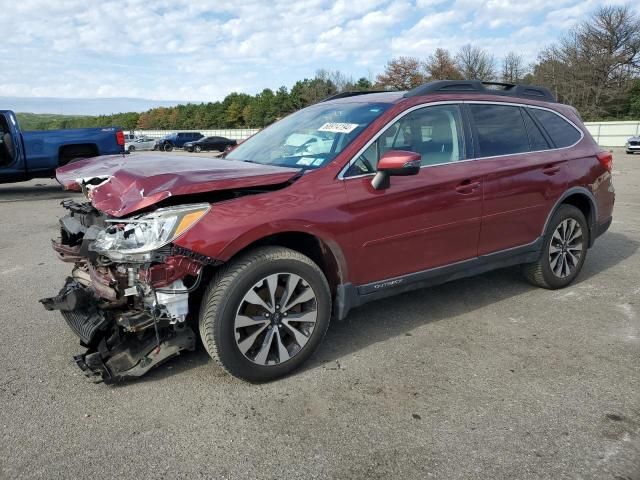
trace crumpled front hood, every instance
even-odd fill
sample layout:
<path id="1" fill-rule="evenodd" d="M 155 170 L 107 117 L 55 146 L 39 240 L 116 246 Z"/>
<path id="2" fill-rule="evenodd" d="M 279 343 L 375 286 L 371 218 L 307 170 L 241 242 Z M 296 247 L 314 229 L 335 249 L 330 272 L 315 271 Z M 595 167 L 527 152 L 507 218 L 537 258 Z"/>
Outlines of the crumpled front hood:
<path id="1" fill-rule="evenodd" d="M 89 197 L 94 207 L 112 216 L 122 217 L 155 204 L 169 197 L 183 195 L 281 184 L 293 178 L 300 170 L 296 169 L 220 159 L 163 154 L 129 156 L 119 155 L 96 157 L 75 162 L 57 169 L 56 178 L 67 190 L 81 190 L 82 184 L 90 186 Z"/>

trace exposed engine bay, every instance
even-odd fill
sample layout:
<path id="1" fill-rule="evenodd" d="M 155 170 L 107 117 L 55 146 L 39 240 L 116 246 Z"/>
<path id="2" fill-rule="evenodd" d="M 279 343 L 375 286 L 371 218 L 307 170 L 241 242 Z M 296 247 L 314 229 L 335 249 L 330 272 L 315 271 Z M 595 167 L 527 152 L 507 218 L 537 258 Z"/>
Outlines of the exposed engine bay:
<path id="1" fill-rule="evenodd" d="M 71 275 L 57 296 L 40 300 L 47 310 L 60 310 L 65 320 L 87 350 L 74 358 L 79 367 L 96 382 L 111 382 L 130 377 L 139 377 L 155 366 L 185 350 L 194 350 L 197 338 L 188 321 L 190 293 L 199 287 L 205 266 L 218 264 L 214 260 L 171 244 L 171 240 L 177 237 L 207 213 L 210 207 L 207 203 L 184 205 L 159 209 L 128 218 L 109 217 L 89 204 L 68 200 L 61 203 L 69 213 L 60 220 L 61 236 L 51 242 L 60 259 L 73 264 Z"/>

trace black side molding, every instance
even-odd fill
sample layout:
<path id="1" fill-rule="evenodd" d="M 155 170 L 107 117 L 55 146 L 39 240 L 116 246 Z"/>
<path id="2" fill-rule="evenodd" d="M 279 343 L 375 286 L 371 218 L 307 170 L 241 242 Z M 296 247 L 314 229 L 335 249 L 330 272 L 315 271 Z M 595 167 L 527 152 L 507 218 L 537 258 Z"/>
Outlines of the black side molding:
<path id="1" fill-rule="evenodd" d="M 543 241 L 542 236 L 527 245 L 481 256 L 456 263 L 362 285 L 356 286 L 350 283 L 337 285 L 334 307 L 334 316 L 339 320 L 343 320 L 351 309 L 369 302 L 408 291 L 437 285 L 454 280 L 477 275 L 496 269 L 536 261 L 541 256 Z"/>

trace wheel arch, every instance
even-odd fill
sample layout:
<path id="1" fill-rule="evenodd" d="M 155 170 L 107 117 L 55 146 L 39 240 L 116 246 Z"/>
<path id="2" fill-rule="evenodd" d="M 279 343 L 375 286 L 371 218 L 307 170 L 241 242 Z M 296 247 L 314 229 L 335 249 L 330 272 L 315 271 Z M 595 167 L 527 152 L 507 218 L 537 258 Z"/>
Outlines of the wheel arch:
<path id="1" fill-rule="evenodd" d="M 76 143 L 72 144 L 65 144 L 60 146 L 58 150 L 58 166 L 62 166 L 77 158 L 88 158 L 100 155 L 99 154 L 99 150 L 97 144 L 93 143 Z"/>
<path id="2" fill-rule="evenodd" d="M 254 248 L 264 246 L 279 246 L 292 249 L 306 255 L 318 265 L 325 275 L 329 283 L 332 295 L 335 295 L 338 285 L 346 282 L 347 274 L 346 262 L 341 248 L 334 242 L 329 241 L 314 233 L 297 230 L 284 230 L 265 234 L 255 240 L 236 243 L 226 246 L 223 257 L 228 261 Z"/>
<path id="3" fill-rule="evenodd" d="M 588 247 L 592 247 L 594 239 L 598 216 L 597 205 L 595 197 L 592 192 L 584 187 L 571 187 L 559 198 L 547 217 L 543 228 L 542 235 L 546 232 L 549 222 L 559 207 L 564 204 L 575 206 L 583 213 L 587 221 L 589 232 L 589 240 Z"/>

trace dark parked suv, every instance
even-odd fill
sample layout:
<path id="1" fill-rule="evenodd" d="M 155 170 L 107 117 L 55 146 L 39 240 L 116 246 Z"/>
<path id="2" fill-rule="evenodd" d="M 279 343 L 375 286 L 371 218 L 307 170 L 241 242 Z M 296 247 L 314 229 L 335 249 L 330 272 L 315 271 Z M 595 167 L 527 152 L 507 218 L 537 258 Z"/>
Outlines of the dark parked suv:
<path id="1" fill-rule="evenodd" d="M 178 132 L 169 134 L 163 137 L 156 142 L 156 149 L 169 152 L 173 150 L 173 148 L 182 148 L 186 142 L 192 142 L 203 138 L 202 134 L 198 132 Z"/>
<path id="2" fill-rule="evenodd" d="M 99 382 L 139 376 L 180 351 L 194 349 L 199 337 L 209 354 L 233 375 L 252 381 L 270 380 L 288 373 L 308 359 L 321 342 L 331 319 L 345 319 L 350 309 L 382 297 L 519 263 L 527 280 L 540 287 L 555 289 L 569 285 L 578 276 L 590 246 L 610 226 L 614 202 L 611 154 L 600 150 L 572 107 L 557 103 L 548 90 L 535 86 L 484 84 L 477 81 L 438 81 L 404 92 L 340 94 L 291 115 L 254 135 L 222 158 L 181 157 L 164 163 L 145 156 L 124 159 L 120 156 L 84 160 L 58 169 L 57 178 L 66 188 L 87 190 L 90 203 L 65 202 L 69 214 L 61 220 L 61 238 L 53 243 L 61 259 L 74 264 L 71 275 L 58 296 L 42 300 L 46 308 L 59 310 L 88 351 L 74 358 L 80 367 Z"/>

